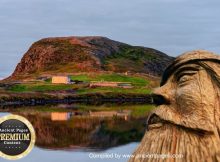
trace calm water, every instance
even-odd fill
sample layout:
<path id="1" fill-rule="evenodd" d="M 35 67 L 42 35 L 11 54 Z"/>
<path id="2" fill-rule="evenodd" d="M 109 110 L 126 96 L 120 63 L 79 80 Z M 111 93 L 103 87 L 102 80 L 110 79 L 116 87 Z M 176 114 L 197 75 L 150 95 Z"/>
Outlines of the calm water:
<path id="1" fill-rule="evenodd" d="M 129 156 L 135 149 L 142 138 L 146 129 L 145 124 L 146 120 L 146 116 L 132 116 L 132 109 L 126 110 L 125 106 L 122 111 L 120 106 L 114 106 L 114 110 L 104 111 L 91 111 L 87 105 L 86 111 L 75 108 L 78 106 L 70 105 L 60 105 L 56 107 L 53 106 L 53 111 L 48 112 L 48 107 L 31 107 L 9 108 L 2 110 L 7 112 L 1 112 L 0 116 L 4 116 L 10 114 L 20 115 L 28 119 L 32 124 L 36 133 L 36 140 L 35 147 L 29 155 L 18 161 L 25 162 L 36 162 L 43 157 L 45 162 L 76 161 L 94 161 L 96 162 L 105 160 L 106 161 L 127 161 Z M 94 157 L 94 155 L 109 155 L 103 158 Z M 116 160 L 115 155 L 116 154 L 122 156 Z M 0 159 L 0 161 L 5 161 L 7 160 Z M 137 104 L 133 106 L 137 108 Z M 12 110 L 9 114 L 10 109 Z M 134 105 L 129 105 L 130 107 Z"/>
<path id="2" fill-rule="evenodd" d="M 74 161 L 83 162 L 104 162 L 102 161 L 115 162 L 113 161 L 123 162 L 128 161 L 128 158 L 122 158 L 118 159 L 112 158 L 103 158 L 105 159 L 97 158 L 91 158 L 88 156 L 92 153 L 95 154 L 93 153 L 95 152 L 90 152 L 74 151 L 76 152 L 70 151 L 65 151 L 51 150 L 47 150 L 36 147 L 35 147 L 29 155 L 28 154 L 25 158 L 15 161 L 22 162 L 37 162 L 41 161 L 48 162 L 67 162 L 71 161 L 76 162 Z M 108 155 L 116 153 L 117 154 L 126 155 L 132 153 L 135 148 L 136 148 L 138 144 L 136 143 L 132 143 L 118 147 L 115 147 L 104 151 L 96 152 L 95 153 L 96 154 L 108 154 Z M 0 161 L 6 162 L 7 160 L 0 159 Z"/>

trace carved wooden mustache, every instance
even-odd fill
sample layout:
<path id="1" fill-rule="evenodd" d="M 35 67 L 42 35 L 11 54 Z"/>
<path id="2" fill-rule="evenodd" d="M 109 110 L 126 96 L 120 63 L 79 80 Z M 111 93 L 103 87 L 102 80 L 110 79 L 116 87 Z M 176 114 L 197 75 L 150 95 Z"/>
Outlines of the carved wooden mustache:
<path id="1" fill-rule="evenodd" d="M 206 51 L 198 51 L 200 50 L 186 53 L 178 57 L 174 61 L 165 71 L 162 78 L 161 85 L 152 95 L 152 104 L 157 106 L 147 118 L 147 130 L 140 144 L 129 161 L 132 162 L 165 161 L 179 161 L 183 162 L 206 161 L 220 161 L 220 56 Z M 174 155 L 176 154 L 181 154 L 183 158 L 157 158 L 161 155 Z M 156 157 L 150 157 L 146 155 L 159 155 Z"/>

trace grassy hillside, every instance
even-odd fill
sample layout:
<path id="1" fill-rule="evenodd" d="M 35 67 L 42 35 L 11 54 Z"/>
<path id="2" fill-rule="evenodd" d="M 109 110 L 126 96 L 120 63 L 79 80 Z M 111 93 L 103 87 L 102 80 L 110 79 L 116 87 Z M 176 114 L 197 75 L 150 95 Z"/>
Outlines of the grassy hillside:
<path id="1" fill-rule="evenodd" d="M 162 56 L 158 55 L 158 51 L 148 48 L 138 47 L 126 45 L 122 45 L 119 49 L 121 49 L 119 51 L 105 57 L 104 61 L 103 59 L 104 67 L 105 69 L 111 71 L 125 72 L 126 71 L 138 72 L 142 72 L 146 70 L 144 64 L 146 61 L 150 61 L 153 62 L 161 57 Z"/>
<path id="2" fill-rule="evenodd" d="M 167 65 L 171 62 L 173 58 L 157 50 L 150 48 L 134 46 L 119 42 L 103 37 L 62 37 L 58 38 L 48 38 L 40 40 L 34 43 L 24 55 L 12 75 L 7 80 L 23 80 L 29 78 L 35 78 L 39 77 L 43 75 L 53 75 L 67 73 L 73 75 L 80 72 L 92 73 L 90 72 L 113 72 L 117 73 L 128 72 L 128 71 L 134 74 L 137 73 L 143 73 L 152 75 L 156 76 L 160 76 Z"/>

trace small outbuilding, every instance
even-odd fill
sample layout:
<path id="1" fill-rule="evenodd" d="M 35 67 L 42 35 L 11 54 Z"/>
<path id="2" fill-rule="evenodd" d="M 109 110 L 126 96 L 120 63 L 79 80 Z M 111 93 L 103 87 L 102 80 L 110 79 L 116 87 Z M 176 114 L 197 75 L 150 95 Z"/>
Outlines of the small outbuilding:
<path id="1" fill-rule="evenodd" d="M 55 84 L 70 84 L 71 82 L 70 76 L 53 76 L 52 79 L 52 83 Z"/>
<path id="2" fill-rule="evenodd" d="M 94 82 L 90 82 L 90 87 L 112 87 L 127 88 L 133 88 L 132 84 L 128 82 L 113 82 L 103 81 L 99 82 L 93 81 Z"/>

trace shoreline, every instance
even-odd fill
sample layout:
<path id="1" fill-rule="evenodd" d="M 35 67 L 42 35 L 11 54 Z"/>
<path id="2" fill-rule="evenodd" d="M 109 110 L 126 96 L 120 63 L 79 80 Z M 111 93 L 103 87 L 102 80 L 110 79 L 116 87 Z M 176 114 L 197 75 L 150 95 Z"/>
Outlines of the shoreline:
<path id="1" fill-rule="evenodd" d="M 90 105 L 99 105 L 105 103 L 130 103 L 137 104 L 135 103 L 142 104 L 152 104 L 151 94 L 135 94 L 109 93 L 93 93 L 91 94 L 87 94 L 79 95 L 73 94 L 75 95 L 64 95 L 66 96 L 56 95 L 56 96 L 41 94 L 28 94 L 28 96 L 22 95 L 23 94 L 19 94 L 12 96 L 5 97 L 0 97 L 0 105 L 1 107 L 14 106 L 33 106 L 42 105 L 63 104 L 84 103 Z"/>

